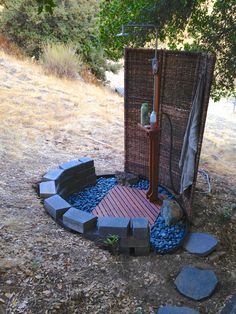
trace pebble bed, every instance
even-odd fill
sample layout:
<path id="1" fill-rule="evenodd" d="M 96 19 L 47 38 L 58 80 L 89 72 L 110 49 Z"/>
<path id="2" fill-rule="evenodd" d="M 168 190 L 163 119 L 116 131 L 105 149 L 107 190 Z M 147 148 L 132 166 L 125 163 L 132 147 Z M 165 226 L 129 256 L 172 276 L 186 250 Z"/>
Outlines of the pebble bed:
<path id="1" fill-rule="evenodd" d="M 151 228 L 150 241 L 152 248 L 158 253 L 166 253 L 178 247 L 185 235 L 185 231 L 186 227 L 183 222 L 170 226 L 166 225 L 163 216 L 159 216 Z M 108 178 L 100 177 L 97 181 L 96 185 L 91 187 L 86 188 L 77 193 L 75 193 L 68 197 L 67 201 L 74 207 L 87 212 L 91 212 L 101 201 L 112 188 L 118 184 L 116 178 L 112 177 Z M 149 186 L 148 180 L 140 179 L 139 182 L 131 186 L 133 188 L 147 190 Z M 174 199 L 174 196 L 168 191 L 162 187 L 158 187 L 158 193 L 165 195 L 170 199 Z"/>

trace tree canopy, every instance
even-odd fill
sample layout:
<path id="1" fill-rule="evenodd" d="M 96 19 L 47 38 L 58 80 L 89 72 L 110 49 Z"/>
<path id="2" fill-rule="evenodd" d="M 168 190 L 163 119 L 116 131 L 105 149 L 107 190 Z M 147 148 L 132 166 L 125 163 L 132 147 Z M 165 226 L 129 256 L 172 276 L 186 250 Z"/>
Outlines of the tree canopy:
<path id="1" fill-rule="evenodd" d="M 234 81 L 236 74 L 236 0 L 230 0 L 225 1 L 221 0 L 140 0 L 136 1 L 132 0 L 105 0 L 101 1 L 100 22 L 101 41 L 109 57 L 115 60 L 122 56 L 124 45 L 139 47 L 151 42 L 154 35 L 153 29 L 137 28 L 128 27 L 127 30 L 131 36 L 117 38 L 116 34 L 120 32 L 121 25 L 130 23 L 153 24 L 158 28 L 158 36 L 161 42 L 165 43 L 171 49 L 181 49 L 199 51 L 210 51 L 216 53 L 217 59 L 212 97 L 216 100 L 224 96 L 229 96 L 235 93 Z"/>

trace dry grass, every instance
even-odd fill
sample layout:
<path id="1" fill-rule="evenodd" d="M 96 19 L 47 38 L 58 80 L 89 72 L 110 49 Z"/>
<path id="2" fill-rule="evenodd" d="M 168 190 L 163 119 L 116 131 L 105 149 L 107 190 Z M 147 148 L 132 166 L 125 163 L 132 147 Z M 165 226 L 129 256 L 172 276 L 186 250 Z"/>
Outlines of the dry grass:
<path id="1" fill-rule="evenodd" d="M 117 164 L 118 168 L 122 168 L 123 152 L 123 119 L 122 98 L 100 86 L 95 86 L 79 81 L 67 81 L 44 75 L 40 67 L 30 62 L 16 60 L 2 53 L 0 54 L 12 67 L 6 66 L 0 74 L 2 83 L 0 113 L 0 156 L 5 157 L 7 152 L 8 158 L 20 159 L 30 154 L 34 154 L 44 157 L 57 153 L 62 161 L 88 154 L 96 159 L 107 159 L 111 170 Z M 9 74 L 11 70 L 16 70 L 13 76 Z M 114 165 L 110 165 L 113 157 Z M 103 167 L 107 168 L 106 160 Z M 4 78 L 8 76 L 8 81 Z"/>
<path id="2" fill-rule="evenodd" d="M 210 102 L 207 119 L 202 150 L 201 159 L 201 163 L 203 167 L 207 167 L 209 170 L 221 175 L 225 175 L 229 176 L 234 177 L 236 173 L 236 163 L 235 159 L 236 153 L 236 112 L 233 112 L 233 103 L 226 100 L 222 100 L 221 102 L 217 103 Z"/>
<path id="3" fill-rule="evenodd" d="M 76 55 L 76 50 L 72 47 L 68 45 L 62 44 L 48 44 L 43 47 L 42 62 L 44 68 L 47 74 L 51 74 L 60 77 L 58 78 L 76 79 L 78 75 L 79 70 L 81 66 L 82 62 L 78 55 Z"/>

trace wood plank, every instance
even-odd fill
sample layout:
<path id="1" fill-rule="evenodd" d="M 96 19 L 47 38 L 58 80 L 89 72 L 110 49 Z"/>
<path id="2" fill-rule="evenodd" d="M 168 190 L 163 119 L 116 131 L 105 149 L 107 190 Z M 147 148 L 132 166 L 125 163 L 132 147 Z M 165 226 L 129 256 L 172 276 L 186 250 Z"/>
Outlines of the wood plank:
<path id="1" fill-rule="evenodd" d="M 136 196 L 133 192 L 133 190 L 131 194 L 131 191 L 127 190 L 127 194 L 133 202 L 141 212 L 143 215 L 143 216 L 148 218 L 149 219 L 154 219 L 155 217 L 155 216 L 151 211 L 151 213 L 147 210 L 146 209 L 142 204 L 139 199 L 138 200 Z"/>
<path id="2" fill-rule="evenodd" d="M 95 216 L 102 217 L 108 216 L 113 217 L 127 217 L 131 218 L 138 217 L 144 217 L 148 218 L 150 224 L 153 224 L 160 212 L 160 207 L 156 204 L 150 203 L 146 198 L 146 193 L 144 190 L 140 190 L 128 187 L 124 187 L 118 185 L 110 191 L 96 207 L 92 212 Z"/>
<path id="3" fill-rule="evenodd" d="M 119 197 L 119 201 L 124 205 L 122 206 L 125 210 L 125 214 L 128 215 L 129 218 L 131 213 L 134 216 L 130 218 L 136 217 L 136 212 L 133 208 L 133 206 L 134 205 L 130 204 L 129 199 L 128 201 L 126 197 L 125 199 L 125 194 L 121 192 L 121 194 L 119 188 L 118 188 L 114 190 L 113 193 L 117 197 Z M 124 199 L 122 197 L 123 195 Z"/>

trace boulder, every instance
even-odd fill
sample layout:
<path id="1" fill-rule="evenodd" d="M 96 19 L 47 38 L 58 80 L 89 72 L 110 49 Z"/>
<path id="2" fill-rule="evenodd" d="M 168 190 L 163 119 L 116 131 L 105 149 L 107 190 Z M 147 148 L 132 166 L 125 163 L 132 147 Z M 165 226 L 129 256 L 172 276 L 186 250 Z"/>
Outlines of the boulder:
<path id="1" fill-rule="evenodd" d="M 164 200 L 162 205 L 161 208 L 161 216 L 164 218 L 165 222 L 166 225 L 170 225 L 175 224 L 181 220 L 183 220 L 182 219 L 184 215 L 183 211 L 178 202 L 174 200 Z"/>

